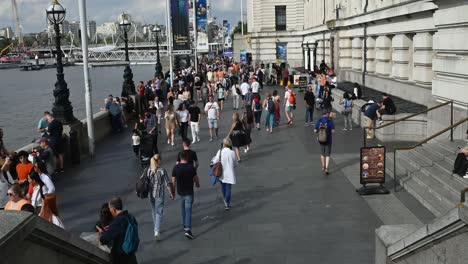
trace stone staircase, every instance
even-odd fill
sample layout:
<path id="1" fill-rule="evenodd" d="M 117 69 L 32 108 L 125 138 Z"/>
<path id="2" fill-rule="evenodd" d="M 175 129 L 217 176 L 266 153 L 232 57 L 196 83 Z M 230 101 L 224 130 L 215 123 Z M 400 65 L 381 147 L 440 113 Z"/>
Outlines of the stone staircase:
<path id="1" fill-rule="evenodd" d="M 445 140 L 443 141 L 436 141 L 425 144 L 412 150 L 407 150 L 397 151 L 397 168 L 398 182 L 402 186 L 437 217 L 439 217 L 455 207 L 459 201 L 460 197 L 460 191 L 468 186 L 468 179 L 464 179 L 456 174 L 452 175 L 452 171 L 457 149 L 466 145 L 466 141 L 462 140 L 457 140 L 453 142 Z M 387 175 L 394 179 L 394 174 L 393 170 L 394 162 L 392 153 L 387 153 Z"/>

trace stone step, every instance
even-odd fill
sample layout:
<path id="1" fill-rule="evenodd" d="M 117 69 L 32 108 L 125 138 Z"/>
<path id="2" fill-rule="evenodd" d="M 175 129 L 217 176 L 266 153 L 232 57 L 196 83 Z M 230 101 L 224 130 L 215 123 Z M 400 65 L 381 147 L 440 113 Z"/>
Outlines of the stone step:
<path id="1" fill-rule="evenodd" d="M 442 186 L 446 189 L 449 190 L 458 196 L 461 190 L 468 186 L 468 179 L 465 183 L 464 179 L 458 176 L 452 175 L 448 173 L 444 170 L 437 166 L 432 166 L 434 167 L 428 167 L 422 168 L 421 173 L 422 173 L 434 179 Z"/>
<path id="2" fill-rule="evenodd" d="M 458 200 L 457 189 L 450 183 L 454 183 L 452 181 L 448 182 L 441 181 L 440 178 L 435 177 L 431 174 L 427 174 L 426 172 L 423 171 L 415 173 L 410 177 L 422 184 L 426 185 L 429 192 L 433 194 L 437 198 L 442 201 L 443 200 L 448 201 L 449 204 L 454 204 Z"/>
<path id="3" fill-rule="evenodd" d="M 418 170 L 418 168 L 409 163 L 406 159 L 401 158 L 397 152 L 397 168 L 396 168 L 399 178 L 404 178 L 409 175 L 407 174 L 413 172 L 414 172 Z M 391 154 L 387 154 L 386 161 L 386 169 L 387 175 L 391 177 L 392 178 L 394 178 L 394 174 L 393 172 L 394 168 L 393 153 L 389 153 Z"/>
<path id="4" fill-rule="evenodd" d="M 418 181 L 414 180 L 411 176 L 407 181 L 402 181 L 402 186 L 414 197 L 430 211 L 437 217 L 439 217 L 446 212 L 446 208 L 447 206 L 443 204 L 437 199 L 432 195 L 428 195 L 427 186 L 422 184 Z"/>
<path id="5" fill-rule="evenodd" d="M 413 151 L 413 153 L 417 153 L 419 156 L 424 158 L 429 161 L 433 163 L 433 162 L 440 161 L 444 160 L 444 155 L 438 152 L 433 149 L 431 149 L 426 145 L 422 145 L 424 146 L 417 147 L 411 151 Z"/>
<path id="6" fill-rule="evenodd" d="M 454 153 L 439 145 L 440 144 L 431 143 L 429 144 L 424 145 L 424 148 L 432 152 L 446 160 L 449 161 L 453 160 Z"/>
<path id="7" fill-rule="evenodd" d="M 466 145 L 466 141 L 462 140 L 455 140 L 452 142 L 449 140 L 445 140 L 441 141 L 437 141 L 433 143 L 436 144 L 441 147 L 446 149 L 447 151 L 451 152 L 451 155 L 456 155 L 458 148 L 462 148 Z"/>
<path id="8" fill-rule="evenodd" d="M 421 156 L 416 152 L 411 150 L 407 151 L 404 150 L 397 152 L 397 158 L 405 159 L 409 164 L 417 170 L 420 170 L 421 167 L 425 167 L 430 166 L 432 165 L 432 161 L 429 159 L 425 157 Z"/>

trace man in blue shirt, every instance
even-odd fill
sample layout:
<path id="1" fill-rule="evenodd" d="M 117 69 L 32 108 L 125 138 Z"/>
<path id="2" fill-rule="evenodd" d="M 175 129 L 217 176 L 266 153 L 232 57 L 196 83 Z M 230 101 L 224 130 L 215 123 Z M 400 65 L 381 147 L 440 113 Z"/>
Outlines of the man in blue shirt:
<path id="1" fill-rule="evenodd" d="M 325 126 L 326 128 L 327 138 L 326 143 L 319 142 L 321 149 L 321 160 L 322 170 L 327 176 L 329 173 L 329 169 L 328 171 L 332 144 L 332 135 L 335 131 L 335 128 L 333 120 L 329 117 L 329 112 L 325 110 L 324 110 L 321 118 L 316 122 L 314 131 L 315 133 L 319 133 L 322 128 L 323 130 Z"/>
<path id="2" fill-rule="evenodd" d="M 383 109 L 382 104 L 380 101 L 369 106 L 364 113 L 366 123 L 366 127 L 374 127 L 375 125 L 375 120 L 376 120 L 378 116 L 377 111 L 380 111 L 378 110 Z M 373 139 L 374 137 L 374 129 L 367 129 L 367 139 Z"/>

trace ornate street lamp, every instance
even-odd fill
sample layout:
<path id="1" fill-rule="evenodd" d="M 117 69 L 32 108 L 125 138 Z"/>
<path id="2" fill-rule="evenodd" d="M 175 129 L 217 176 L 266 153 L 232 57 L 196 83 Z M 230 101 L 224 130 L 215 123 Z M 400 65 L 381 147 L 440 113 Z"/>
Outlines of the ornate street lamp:
<path id="1" fill-rule="evenodd" d="M 135 89 L 135 85 L 133 79 L 133 74 L 130 65 L 128 50 L 128 31 L 129 31 L 131 27 L 131 23 L 128 19 L 128 15 L 124 13 L 121 16 L 121 20 L 119 23 L 119 28 L 123 31 L 124 35 L 123 39 L 125 44 L 125 60 L 126 64 L 123 77 L 124 77 L 124 81 L 123 83 L 121 95 L 126 97 L 129 95 L 134 95 L 136 94 Z"/>
<path id="2" fill-rule="evenodd" d="M 161 77 L 163 76 L 162 69 L 162 65 L 160 59 L 159 39 L 160 31 L 161 33 L 161 28 L 157 25 L 155 26 L 154 26 L 152 30 L 155 34 L 156 43 L 157 55 L 155 69 L 155 77 Z"/>
<path id="3" fill-rule="evenodd" d="M 62 5 L 57 1 L 59 0 L 54 0 L 51 5 L 47 8 L 46 12 L 48 21 L 54 26 L 55 35 L 56 53 L 57 83 L 55 83 L 55 87 L 53 94 L 55 99 L 52 110 L 55 118 L 60 121 L 64 124 L 69 124 L 74 123 L 78 121 L 73 114 L 73 108 L 69 99 L 70 93 L 64 78 L 62 58 L 60 26 L 63 22 L 65 18 L 66 11 Z"/>

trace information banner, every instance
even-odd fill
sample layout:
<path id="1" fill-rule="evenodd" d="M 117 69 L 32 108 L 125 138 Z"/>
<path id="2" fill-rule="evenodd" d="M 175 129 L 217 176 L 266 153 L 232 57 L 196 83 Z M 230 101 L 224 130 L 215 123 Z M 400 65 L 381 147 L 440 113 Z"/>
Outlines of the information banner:
<path id="1" fill-rule="evenodd" d="M 240 50 L 240 63 L 242 64 L 246 64 L 247 62 L 247 54 L 245 50 Z"/>
<path id="2" fill-rule="evenodd" d="M 209 48 L 208 45 L 207 24 L 207 0 L 196 0 L 196 5 L 195 3 L 196 10 L 196 14 L 197 36 L 197 52 L 208 52 Z"/>
<path id="3" fill-rule="evenodd" d="M 189 23 L 189 0 L 171 0 L 171 13 L 172 23 L 173 45 L 173 51 L 182 50 L 189 51 L 191 50 L 190 46 Z"/>
<path id="4" fill-rule="evenodd" d="M 377 183 L 381 184 L 385 183 L 385 175 L 386 177 L 385 169 L 385 165 L 386 151 L 385 147 L 382 146 L 378 147 L 371 147 L 361 148 L 360 163 L 360 183 L 364 185 L 372 183 Z"/>
<path id="5" fill-rule="evenodd" d="M 277 60 L 282 60 L 280 61 L 286 62 L 287 60 L 287 43 L 276 43 L 276 56 Z"/>

